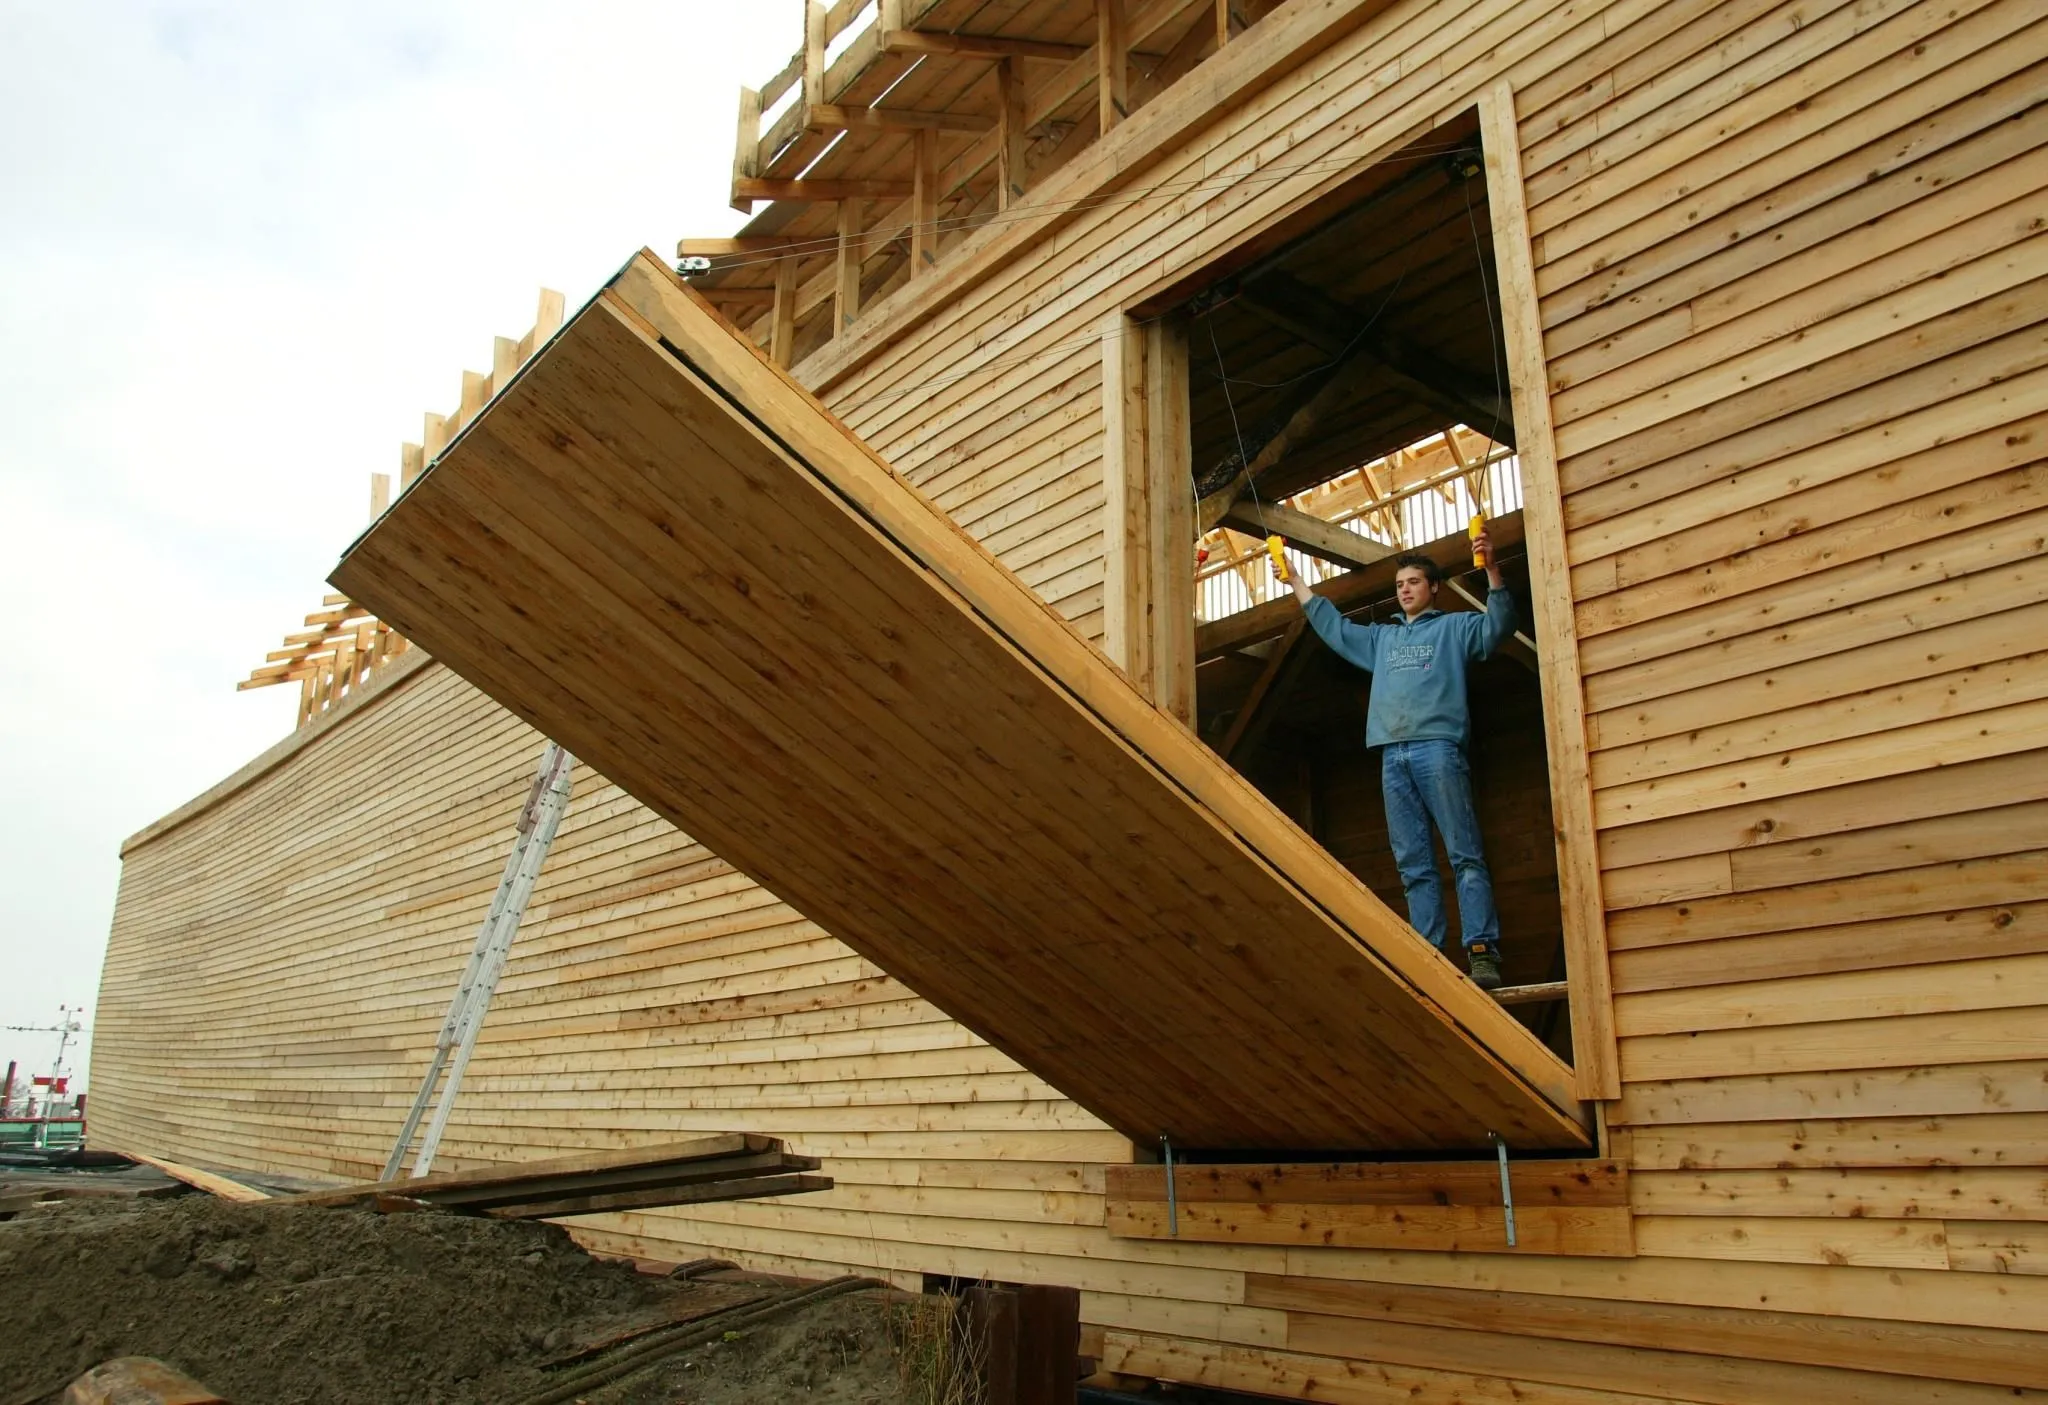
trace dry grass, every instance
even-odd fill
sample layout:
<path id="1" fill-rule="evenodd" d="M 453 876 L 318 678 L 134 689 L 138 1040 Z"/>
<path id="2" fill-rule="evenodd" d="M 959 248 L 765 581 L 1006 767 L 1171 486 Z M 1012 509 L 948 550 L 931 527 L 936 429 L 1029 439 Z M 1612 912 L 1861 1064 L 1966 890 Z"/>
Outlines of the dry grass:
<path id="1" fill-rule="evenodd" d="M 902 1306 L 891 1320 L 906 1399 L 916 1405 L 984 1405 L 986 1398 L 982 1359 L 987 1344 L 976 1338 L 971 1317 L 958 1297 L 928 1294 Z"/>

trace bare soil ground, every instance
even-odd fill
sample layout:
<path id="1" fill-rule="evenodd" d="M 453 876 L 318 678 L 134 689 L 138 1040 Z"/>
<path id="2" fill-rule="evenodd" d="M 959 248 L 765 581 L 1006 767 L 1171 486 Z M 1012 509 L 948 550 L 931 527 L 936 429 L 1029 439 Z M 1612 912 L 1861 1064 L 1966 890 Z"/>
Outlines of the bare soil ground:
<path id="1" fill-rule="evenodd" d="M 782 1285 L 732 1274 L 682 1284 L 590 1257 L 559 1227 L 433 1214 L 391 1215 L 287 1206 L 237 1205 L 194 1194 L 166 1200 L 78 1200 L 38 1207 L 0 1224 L 0 1301 L 8 1308 L 0 1342 L 0 1405 L 41 1405 L 81 1372 L 112 1357 L 158 1357 L 240 1405 L 500 1405 L 546 1389 L 561 1373 L 622 1337 L 758 1297 Z M 897 1325 L 903 1308 L 887 1293 L 862 1290 L 739 1331 L 580 1398 L 592 1405 L 780 1405 L 909 1405 L 917 1392 L 907 1383 Z"/>

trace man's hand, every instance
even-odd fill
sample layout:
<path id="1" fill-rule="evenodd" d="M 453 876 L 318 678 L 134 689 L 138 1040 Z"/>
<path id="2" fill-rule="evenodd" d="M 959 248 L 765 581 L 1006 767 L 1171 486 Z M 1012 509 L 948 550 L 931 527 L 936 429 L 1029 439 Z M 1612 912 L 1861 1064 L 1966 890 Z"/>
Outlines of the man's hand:
<path id="1" fill-rule="evenodd" d="M 1475 559 L 1484 563 L 1490 588 L 1500 588 L 1504 586 L 1504 579 L 1495 559 L 1491 545 L 1489 531 L 1482 529 L 1479 535 L 1471 539 L 1472 550 Z"/>

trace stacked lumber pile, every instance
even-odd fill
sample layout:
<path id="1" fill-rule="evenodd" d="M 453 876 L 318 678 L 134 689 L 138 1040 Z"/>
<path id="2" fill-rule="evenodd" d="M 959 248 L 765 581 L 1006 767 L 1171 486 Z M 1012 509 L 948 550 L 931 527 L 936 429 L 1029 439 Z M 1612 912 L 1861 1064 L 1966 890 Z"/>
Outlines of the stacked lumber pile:
<path id="1" fill-rule="evenodd" d="M 536 1219 L 780 1195 L 831 1189 L 832 1178 L 811 1174 L 821 1165 L 816 1158 L 791 1154 L 779 1139 L 751 1134 L 723 1134 L 632 1150 L 581 1154 L 544 1161 L 351 1185 L 281 1197 L 272 1203 L 332 1206 L 367 1206 L 382 1209 L 438 1208 L 505 1219 Z"/>

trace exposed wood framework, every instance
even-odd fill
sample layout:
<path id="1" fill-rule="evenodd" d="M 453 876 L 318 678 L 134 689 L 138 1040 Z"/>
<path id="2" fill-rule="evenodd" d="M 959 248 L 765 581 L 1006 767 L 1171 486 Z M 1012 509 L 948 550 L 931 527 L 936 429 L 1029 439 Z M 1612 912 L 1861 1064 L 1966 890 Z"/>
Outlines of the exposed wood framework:
<path id="1" fill-rule="evenodd" d="M 871 299 L 926 271 L 983 220 L 1019 204 L 1033 184 L 1221 44 L 1213 0 L 1030 0 L 1005 8 L 993 21 L 965 0 L 888 0 L 874 5 L 808 2 L 802 47 L 768 83 L 741 92 L 731 195 L 735 209 L 773 201 L 738 240 L 681 240 L 677 257 L 710 257 L 715 265 L 697 284 L 720 308 L 748 323 L 756 341 L 786 365 L 848 329 L 846 286 L 857 279 Z M 874 202 L 861 218 L 848 219 L 843 201 Z M 829 299 L 839 311 L 821 323 L 815 314 Z M 781 263 L 794 262 L 801 271 L 781 276 Z"/>

